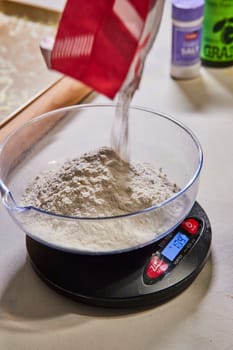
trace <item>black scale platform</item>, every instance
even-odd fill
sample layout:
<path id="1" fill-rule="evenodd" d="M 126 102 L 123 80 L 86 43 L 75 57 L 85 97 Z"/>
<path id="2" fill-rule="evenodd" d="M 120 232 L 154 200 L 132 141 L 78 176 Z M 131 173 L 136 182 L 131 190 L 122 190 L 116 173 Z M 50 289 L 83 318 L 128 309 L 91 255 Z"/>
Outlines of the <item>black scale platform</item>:
<path id="1" fill-rule="evenodd" d="M 46 283 L 57 291 L 77 301 L 105 307 L 131 307 L 155 305 L 166 301 L 178 294 L 191 284 L 204 265 L 208 257 L 211 243 L 211 227 L 207 215 L 196 201 L 188 217 L 176 230 L 157 242 L 143 248 L 118 254 L 100 255 L 89 255 L 77 254 L 52 248 L 26 236 L 26 243 L 29 256 L 35 270 Z"/>

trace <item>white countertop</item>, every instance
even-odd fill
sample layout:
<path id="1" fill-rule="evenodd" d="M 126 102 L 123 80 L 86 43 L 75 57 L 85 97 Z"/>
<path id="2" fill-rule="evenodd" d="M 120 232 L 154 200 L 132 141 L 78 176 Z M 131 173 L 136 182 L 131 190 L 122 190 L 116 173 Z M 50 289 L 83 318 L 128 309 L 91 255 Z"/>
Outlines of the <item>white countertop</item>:
<path id="1" fill-rule="evenodd" d="M 24 235 L 15 225 L 1 204 L 0 207 L 0 230 L 1 234 L 0 255 L 0 350 L 84 349 L 88 350 L 99 349 L 104 350 L 115 349 L 152 350 L 156 349 L 189 350 L 199 349 L 208 350 L 233 350 L 233 342 L 233 189 L 233 69 L 212 69 L 202 68 L 200 77 L 189 81 L 175 81 L 170 78 L 170 2 L 167 2 L 158 38 L 147 60 L 143 78 L 140 89 L 135 95 L 134 104 L 145 106 L 170 114 L 190 127 L 199 139 L 204 150 L 204 162 L 198 196 L 198 200 L 208 214 L 212 227 L 213 234 L 212 253 L 205 267 L 191 286 L 176 298 L 158 307 L 154 307 L 145 311 L 129 313 L 85 306 L 74 302 L 57 294 L 46 286 L 34 273 L 27 258 Z M 34 2 L 61 8 L 64 1 Z M 96 101 L 109 101 L 100 95 Z"/>

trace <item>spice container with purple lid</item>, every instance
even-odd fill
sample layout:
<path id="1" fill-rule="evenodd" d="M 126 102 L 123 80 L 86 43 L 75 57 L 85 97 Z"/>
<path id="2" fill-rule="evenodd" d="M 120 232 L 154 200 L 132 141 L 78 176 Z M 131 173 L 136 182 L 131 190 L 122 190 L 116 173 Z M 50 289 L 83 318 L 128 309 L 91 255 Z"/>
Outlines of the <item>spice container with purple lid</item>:
<path id="1" fill-rule="evenodd" d="M 204 11 L 204 0 L 172 0 L 172 37 L 171 70 L 171 77 L 178 79 L 188 79 L 193 78 L 199 75 L 201 62 L 200 57 L 201 39 L 203 15 Z"/>

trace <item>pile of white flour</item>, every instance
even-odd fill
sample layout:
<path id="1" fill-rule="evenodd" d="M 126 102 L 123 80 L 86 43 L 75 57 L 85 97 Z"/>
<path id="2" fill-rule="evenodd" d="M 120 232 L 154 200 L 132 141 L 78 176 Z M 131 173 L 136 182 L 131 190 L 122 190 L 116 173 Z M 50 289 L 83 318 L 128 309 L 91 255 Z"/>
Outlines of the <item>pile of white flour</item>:
<path id="1" fill-rule="evenodd" d="M 64 161 L 58 168 L 39 174 L 27 188 L 22 198 L 22 206 L 33 206 L 50 212 L 67 216 L 94 217 L 114 216 L 138 211 L 161 203 L 178 191 L 176 184 L 170 182 L 161 169 L 157 170 L 147 163 L 130 163 L 123 160 L 111 148 L 103 147 L 103 148 L 84 154 L 78 158 Z M 67 247 L 76 249 L 100 251 L 126 248 L 143 243 L 154 238 L 159 232 L 161 216 L 152 212 L 123 219 L 93 221 L 69 219 L 65 221 L 57 218 L 47 217 L 45 224 L 45 215 L 32 218 L 33 232 L 37 231 L 42 239 Z M 30 226 L 30 217 L 26 224 Z"/>

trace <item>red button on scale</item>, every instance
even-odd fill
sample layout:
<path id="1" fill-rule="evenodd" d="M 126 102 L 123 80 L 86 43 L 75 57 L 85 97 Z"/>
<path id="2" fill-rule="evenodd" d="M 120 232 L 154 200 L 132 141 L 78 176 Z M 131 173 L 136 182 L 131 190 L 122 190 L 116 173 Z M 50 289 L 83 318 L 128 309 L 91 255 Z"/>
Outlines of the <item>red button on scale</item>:
<path id="1" fill-rule="evenodd" d="M 164 274 L 167 270 L 168 268 L 168 264 L 166 263 L 157 256 L 152 256 L 147 266 L 146 270 L 146 274 L 148 278 L 153 279 L 157 278 Z"/>
<path id="2" fill-rule="evenodd" d="M 196 219 L 192 218 L 189 218 L 185 220 L 181 223 L 181 227 L 189 233 L 195 235 L 198 231 L 199 227 L 199 223 Z"/>

